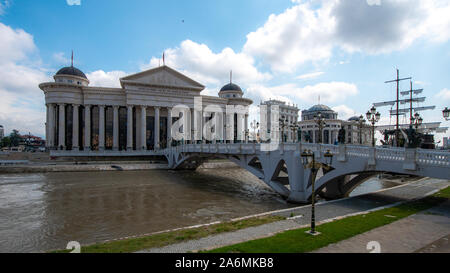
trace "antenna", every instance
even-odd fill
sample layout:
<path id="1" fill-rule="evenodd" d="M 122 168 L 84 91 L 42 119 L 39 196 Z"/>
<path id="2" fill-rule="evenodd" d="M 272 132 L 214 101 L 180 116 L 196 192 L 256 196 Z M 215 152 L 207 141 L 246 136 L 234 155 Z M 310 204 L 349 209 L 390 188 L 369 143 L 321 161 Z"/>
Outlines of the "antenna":
<path id="1" fill-rule="evenodd" d="M 230 85 L 232 82 L 232 70 L 230 70 Z"/>
<path id="2" fill-rule="evenodd" d="M 73 58 L 74 56 L 73 51 L 72 49 L 71 63 L 72 68 L 73 66 Z"/>

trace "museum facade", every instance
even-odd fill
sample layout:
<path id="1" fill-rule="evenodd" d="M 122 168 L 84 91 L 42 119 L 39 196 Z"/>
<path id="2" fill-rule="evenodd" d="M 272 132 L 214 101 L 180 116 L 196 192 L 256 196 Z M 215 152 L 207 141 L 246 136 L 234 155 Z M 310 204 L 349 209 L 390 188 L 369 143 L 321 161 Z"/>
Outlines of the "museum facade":
<path id="1" fill-rule="evenodd" d="M 121 88 L 94 87 L 89 85 L 89 80 L 83 72 L 73 66 L 60 69 L 54 76 L 54 82 L 40 83 L 39 88 L 44 91 L 47 110 L 46 117 L 46 134 L 47 148 L 51 150 L 78 151 L 127 151 L 158 150 L 174 145 L 175 141 L 172 135 L 172 126 L 182 117 L 187 121 L 181 129 L 186 137 L 180 140 L 188 143 L 226 141 L 231 143 L 245 140 L 248 118 L 248 107 L 253 101 L 243 97 L 243 92 L 239 86 L 231 82 L 223 87 L 217 97 L 200 95 L 205 86 L 169 67 L 164 65 L 155 68 L 121 78 L 120 82 Z M 217 116 L 222 120 L 220 127 L 208 128 L 214 132 L 214 139 L 205 139 L 203 125 Z M 226 110 L 238 105 L 242 111 L 229 115 Z M 173 109 L 182 106 L 187 110 L 181 114 Z M 209 105 L 215 105 L 216 112 L 207 110 Z M 220 114 L 217 108 L 225 114 Z"/>

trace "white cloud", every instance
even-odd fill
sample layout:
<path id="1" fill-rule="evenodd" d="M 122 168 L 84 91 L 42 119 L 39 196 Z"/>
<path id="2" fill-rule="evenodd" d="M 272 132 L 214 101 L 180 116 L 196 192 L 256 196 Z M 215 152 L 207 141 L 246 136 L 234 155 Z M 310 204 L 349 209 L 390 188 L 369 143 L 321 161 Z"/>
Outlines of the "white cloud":
<path id="1" fill-rule="evenodd" d="M 47 81 L 50 79 L 45 69 L 38 66 L 41 64 L 32 57 L 36 50 L 32 35 L 31 35 L 20 29 L 14 29 L 1 23 L 0 25 L 0 57 L 0 124 L 4 125 L 6 134 L 13 129 L 17 129 L 21 132 L 31 132 L 35 134 L 44 135 L 45 111 L 44 94 L 38 87 L 39 83 Z"/>
<path id="2" fill-rule="evenodd" d="M 165 50 L 165 63 L 170 66 L 189 76 L 203 84 L 221 85 L 228 82 L 230 70 L 233 70 L 233 82 L 244 84 L 263 81 L 271 79 L 271 75 L 267 73 L 262 73 L 255 67 L 253 58 L 243 53 L 236 53 L 230 48 L 224 48 L 220 53 L 214 53 L 206 44 L 199 44 L 190 40 L 185 40 L 176 48 L 172 48 Z M 160 58 L 153 57 L 149 64 L 143 66 L 142 69 L 146 69 L 158 66 L 160 62 Z"/>
<path id="3" fill-rule="evenodd" d="M 292 103 L 294 99 L 309 103 L 317 103 L 319 95 L 321 99 L 321 103 L 333 103 L 345 100 L 347 97 L 357 95 L 359 92 L 357 86 L 354 84 L 342 82 L 326 82 L 318 84 L 301 87 L 294 84 L 287 84 L 271 87 L 266 87 L 262 85 L 251 85 L 247 90 L 247 92 L 250 96 L 260 98 L 264 100 L 271 99 L 276 99 Z"/>
<path id="4" fill-rule="evenodd" d="M 4 14 L 6 9 L 10 4 L 11 3 L 7 0 L 0 0 L 0 15 L 3 15 Z"/>
<path id="5" fill-rule="evenodd" d="M 247 35 L 247 40 L 243 52 L 251 56 L 260 57 L 265 64 L 269 64 L 273 71 L 282 72 L 293 72 L 299 66 L 307 62 L 327 62 L 335 49 L 343 49 L 347 52 L 362 52 L 368 54 L 381 54 L 404 49 L 419 40 L 435 42 L 444 42 L 450 39 L 450 2 L 446 0 L 430 0 L 426 1 L 414 0 L 381 0 L 354 1 L 332 0 L 304 1 L 296 0 L 294 6 L 277 15 L 272 14 L 263 26 Z"/>
<path id="6" fill-rule="evenodd" d="M 61 52 L 58 52 L 53 54 L 53 58 L 58 64 L 67 65 L 71 63 L 71 60 L 69 58 L 65 57 L 65 53 Z"/>
<path id="7" fill-rule="evenodd" d="M 254 56 L 261 57 L 263 61 L 269 64 L 273 70 L 281 72 L 293 72 L 297 66 L 306 62 L 327 59 L 331 56 L 332 45 L 329 40 L 334 28 L 335 21 L 330 15 L 331 4 L 325 4 L 323 8 L 315 11 L 310 3 L 301 3 L 278 15 L 270 15 L 264 26 L 247 35 L 247 40 L 243 50 L 246 54 Z"/>
<path id="8" fill-rule="evenodd" d="M 367 3 L 369 6 L 378 5 L 378 6 L 381 5 L 381 0 L 367 0 Z"/>
<path id="9" fill-rule="evenodd" d="M 308 80 L 311 79 L 316 78 L 324 74 L 324 72 L 311 72 L 313 73 L 309 73 L 297 76 L 296 79 L 304 80 Z"/>
<path id="10" fill-rule="evenodd" d="M 119 79 L 128 75 L 126 72 L 122 71 L 114 71 L 106 72 L 102 70 L 97 70 L 86 75 L 90 82 L 90 86 L 107 87 L 117 87 L 117 88 L 121 87 L 120 85 L 120 81 Z"/>
<path id="11" fill-rule="evenodd" d="M 436 93 L 436 97 L 442 100 L 446 101 L 450 101 L 450 90 L 445 88 L 446 89 L 441 90 L 437 95 Z"/>
<path id="12" fill-rule="evenodd" d="M 332 111 L 333 110 L 338 113 L 338 118 L 343 120 L 347 120 L 352 117 L 356 116 L 360 116 L 362 114 L 358 114 L 356 111 L 345 105 L 340 105 L 338 106 L 332 107 Z"/>
<path id="13" fill-rule="evenodd" d="M 81 5 L 81 0 L 66 0 L 67 4 L 71 6 L 76 5 Z"/>

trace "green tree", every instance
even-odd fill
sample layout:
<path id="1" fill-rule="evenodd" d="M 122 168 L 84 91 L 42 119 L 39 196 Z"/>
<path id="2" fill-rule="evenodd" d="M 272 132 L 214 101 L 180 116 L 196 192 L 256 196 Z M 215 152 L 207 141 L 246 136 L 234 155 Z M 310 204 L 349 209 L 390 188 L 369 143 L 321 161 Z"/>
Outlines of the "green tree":
<path id="1" fill-rule="evenodd" d="M 10 139 L 11 146 L 16 147 L 19 145 L 20 139 L 20 135 L 18 130 L 14 129 L 13 130 L 9 137 Z"/>
<path id="2" fill-rule="evenodd" d="M 9 136 L 5 136 L 7 137 L 2 138 L 0 142 L 0 147 L 10 147 L 11 145 L 11 141 Z"/>

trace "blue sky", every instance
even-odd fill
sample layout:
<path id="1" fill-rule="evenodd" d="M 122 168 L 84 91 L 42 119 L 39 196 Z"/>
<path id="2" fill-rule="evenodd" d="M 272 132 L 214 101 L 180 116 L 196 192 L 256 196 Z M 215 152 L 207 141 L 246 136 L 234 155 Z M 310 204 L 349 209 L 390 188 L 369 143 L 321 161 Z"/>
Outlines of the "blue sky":
<path id="1" fill-rule="evenodd" d="M 93 85 L 117 87 L 121 76 L 157 66 L 164 50 L 167 64 L 207 86 L 203 94 L 216 95 L 221 86 L 228 81 L 229 71 L 233 70 L 234 80 L 257 105 L 261 99 L 276 98 L 299 105 L 302 110 L 316 104 L 320 94 L 321 102 L 337 110 L 341 119 L 367 112 L 373 102 L 394 99 L 394 86 L 383 83 L 395 77 L 395 67 L 400 69 L 401 76 L 412 76 L 415 88 L 424 88 L 428 101 L 425 105 L 437 105 L 437 110 L 422 113 L 426 121 L 442 121 L 442 109 L 450 104 L 450 17 L 450 2 L 441 0 L 361 0 L 355 1 L 333 0 L 290 1 L 286 0 L 210 0 L 172 1 L 64 0 L 43 1 L 25 0 L 0 0 L 0 42 L 0 76 L 0 122 L 8 132 L 14 128 L 40 135 L 44 135 L 45 109 L 43 92 L 36 86 L 41 82 L 51 80 L 51 76 L 61 67 L 70 64 L 70 53 L 74 50 L 76 66 L 85 72 Z M 389 124 L 387 108 L 380 108 L 384 124 Z M 401 89 L 409 89 L 409 83 L 405 83 Z M 450 126 L 448 122 L 441 126 Z"/>

